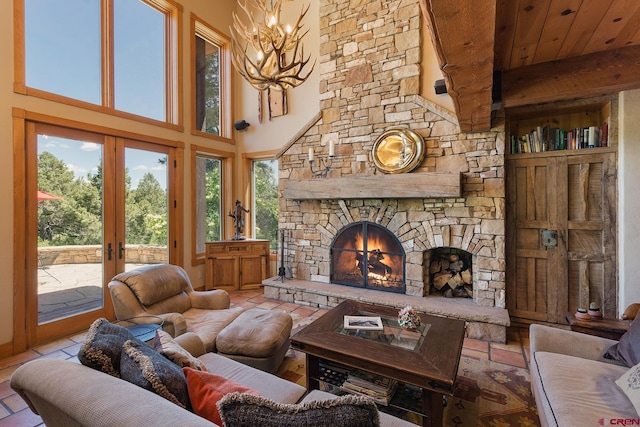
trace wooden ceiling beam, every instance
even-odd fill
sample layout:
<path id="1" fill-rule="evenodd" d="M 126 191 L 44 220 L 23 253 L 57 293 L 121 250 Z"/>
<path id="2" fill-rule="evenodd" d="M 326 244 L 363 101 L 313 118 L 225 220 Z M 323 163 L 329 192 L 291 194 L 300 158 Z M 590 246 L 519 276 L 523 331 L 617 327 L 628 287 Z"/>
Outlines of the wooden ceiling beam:
<path id="1" fill-rule="evenodd" d="M 443 73 L 448 93 L 452 99 L 461 131 L 466 132 L 487 130 L 491 128 L 491 118 L 496 4 L 496 0 L 467 0 L 454 2 L 449 0 L 418 0 L 438 58 L 440 68 Z"/>
<path id="2" fill-rule="evenodd" d="M 625 90 L 640 88 L 640 46 L 632 46 L 613 50 L 605 51 L 582 56 L 547 62 L 503 71 L 502 76 L 502 107 L 509 108 L 572 99 L 605 95 Z"/>

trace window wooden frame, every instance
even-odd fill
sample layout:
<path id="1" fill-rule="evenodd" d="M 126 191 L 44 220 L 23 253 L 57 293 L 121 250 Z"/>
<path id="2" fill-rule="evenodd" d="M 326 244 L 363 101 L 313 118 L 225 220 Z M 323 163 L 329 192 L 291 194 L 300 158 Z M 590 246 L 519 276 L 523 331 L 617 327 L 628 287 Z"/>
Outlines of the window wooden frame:
<path id="1" fill-rule="evenodd" d="M 141 0 L 146 4 L 162 13 L 166 16 L 165 23 L 165 31 L 166 121 L 162 121 L 114 109 L 113 95 L 114 91 L 113 66 L 114 59 L 113 48 L 113 5 L 112 0 L 102 0 L 101 13 L 102 30 L 101 35 L 101 64 L 102 76 L 101 81 L 102 93 L 100 105 L 95 104 L 27 86 L 26 81 L 25 9 L 24 0 L 14 0 L 14 92 L 102 113 L 179 131 L 184 131 L 182 107 L 183 101 L 182 56 L 179 51 L 182 44 L 182 6 L 172 0 Z"/>
<path id="2" fill-rule="evenodd" d="M 222 33 L 205 23 L 194 14 L 191 14 L 190 24 L 191 50 L 190 60 L 191 80 L 191 133 L 198 136 L 228 143 L 236 144 L 232 137 L 231 114 L 233 110 L 231 95 L 233 77 L 231 70 L 230 39 Z M 213 135 L 199 130 L 196 125 L 196 79 L 195 74 L 196 50 L 195 39 L 197 35 L 208 42 L 217 46 L 220 51 L 220 135 Z"/>
<path id="3" fill-rule="evenodd" d="M 206 255 L 205 251 L 199 252 L 197 249 L 197 218 L 196 205 L 197 201 L 196 186 L 196 161 L 198 156 L 215 158 L 221 161 L 222 184 L 221 205 L 222 238 L 233 235 L 233 222 L 226 214 L 234 204 L 234 197 L 232 189 L 235 188 L 234 172 L 235 158 L 235 153 L 192 144 L 190 148 L 191 188 L 191 237 L 192 265 L 205 264 Z"/>

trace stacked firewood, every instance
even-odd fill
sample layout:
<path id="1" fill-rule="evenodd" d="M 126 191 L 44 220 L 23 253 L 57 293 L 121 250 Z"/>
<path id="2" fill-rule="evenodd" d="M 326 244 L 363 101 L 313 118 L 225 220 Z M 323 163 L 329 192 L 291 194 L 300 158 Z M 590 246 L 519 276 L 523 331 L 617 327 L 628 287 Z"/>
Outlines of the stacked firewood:
<path id="1" fill-rule="evenodd" d="M 467 266 L 463 260 L 456 254 L 441 254 L 430 262 L 429 272 L 432 286 L 446 297 L 462 297 L 469 298 L 473 297 L 473 280 L 471 268 Z"/>

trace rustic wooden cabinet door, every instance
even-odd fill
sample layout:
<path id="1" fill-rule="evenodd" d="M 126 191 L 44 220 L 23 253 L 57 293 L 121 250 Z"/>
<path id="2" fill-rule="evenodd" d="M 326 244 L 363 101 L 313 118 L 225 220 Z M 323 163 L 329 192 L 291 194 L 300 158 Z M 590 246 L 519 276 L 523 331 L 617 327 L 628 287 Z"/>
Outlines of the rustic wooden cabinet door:
<path id="1" fill-rule="evenodd" d="M 606 317 L 615 317 L 617 312 L 616 249 L 616 154 L 614 150 L 601 152 L 596 153 L 549 153 L 548 155 L 508 159 L 507 165 L 507 302 L 511 317 L 555 323 L 565 323 L 565 313 L 574 311 L 579 307 L 588 307 L 591 301 L 598 302 Z"/>
<path id="2" fill-rule="evenodd" d="M 205 289 L 215 289 L 236 290 L 255 289 L 262 286 L 262 280 L 268 278 L 270 273 L 269 262 L 269 240 L 247 239 L 245 240 L 228 240 L 206 243 L 206 266 Z"/>

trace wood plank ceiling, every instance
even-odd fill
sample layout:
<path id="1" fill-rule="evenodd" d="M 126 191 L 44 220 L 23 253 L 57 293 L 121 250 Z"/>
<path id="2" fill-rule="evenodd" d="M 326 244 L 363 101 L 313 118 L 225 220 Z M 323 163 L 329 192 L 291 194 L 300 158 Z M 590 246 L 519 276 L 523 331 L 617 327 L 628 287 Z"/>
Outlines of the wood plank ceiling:
<path id="1" fill-rule="evenodd" d="M 419 0 L 428 31 L 434 46 L 449 94 L 452 98 L 461 129 L 465 132 L 488 130 L 491 126 L 491 108 L 511 108 L 535 104 L 599 96 L 640 87 L 640 0 L 458 0 Z"/>

